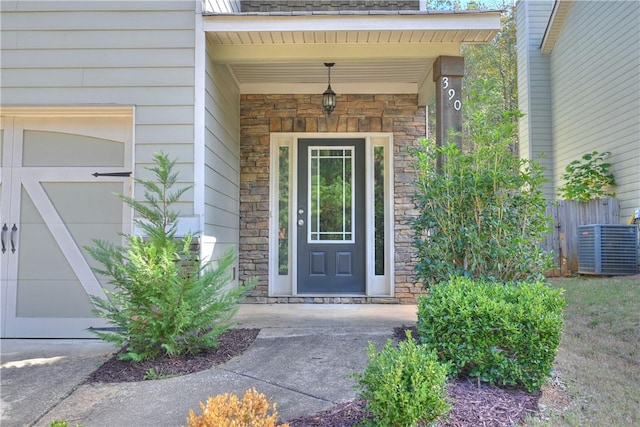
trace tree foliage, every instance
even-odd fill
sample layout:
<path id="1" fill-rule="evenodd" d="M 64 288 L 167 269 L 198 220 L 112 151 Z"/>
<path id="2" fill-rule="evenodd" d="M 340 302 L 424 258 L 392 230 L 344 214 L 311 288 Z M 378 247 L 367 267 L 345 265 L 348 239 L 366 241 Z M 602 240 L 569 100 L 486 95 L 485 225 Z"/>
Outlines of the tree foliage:
<path id="1" fill-rule="evenodd" d="M 461 54 L 465 59 L 465 74 L 462 81 L 463 107 L 463 145 L 467 145 L 477 131 L 474 127 L 479 121 L 473 119 L 473 115 L 483 115 L 486 122 L 498 124 L 505 119 L 504 112 L 517 110 L 518 106 L 515 5 L 513 0 L 492 0 L 463 2 L 448 0 L 428 0 L 427 5 L 428 10 L 445 11 L 475 10 L 501 10 L 501 29 L 490 43 L 463 44 Z M 514 152 L 518 154 L 518 142 L 517 133 L 513 134 L 512 140 Z M 430 118 L 430 128 L 435 129 L 435 118 L 432 114 Z M 508 118 L 517 124 L 518 116 L 512 115 Z M 435 104 L 431 104 L 428 111 L 435 111 Z"/>
<path id="2" fill-rule="evenodd" d="M 126 360 L 140 361 L 154 358 L 163 354 L 174 355 L 198 352 L 207 347 L 215 347 L 218 343 L 217 338 L 231 326 L 231 318 L 237 309 L 237 304 L 245 295 L 246 287 L 226 288 L 231 279 L 230 268 L 236 258 L 230 249 L 217 262 L 217 266 L 201 265 L 197 254 L 192 247 L 194 236 L 188 234 L 182 237 L 176 236 L 178 213 L 170 209 L 190 187 L 173 190 L 179 176 L 172 171 L 175 162 L 163 154 L 155 154 L 156 165 L 149 169 L 155 176 L 156 181 L 135 179 L 144 189 L 145 201 L 141 202 L 121 194 L 117 196 L 135 210 L 140 218 L 133 221 L 145 233 L 144 237 L 131 234 L 125 235 L 126 246 L 118 246 L 106 241 L 94 240 L 94 246 L 86 248 L 91 256 L 102 265 L 94 270 L 106 277 L 113 290 L 105 289 L 106 299 L 92 297 L 98 315 L 107 319 L 117 327 L 112 331 L 91 330 L 100 338 L 126 348 L 119 357 Z"/>
<path id="3" fill-rule="evenodd" d="M 594 151 L 593 152 L 584 154 L 580 160 L 574 160 L 568 164 L 562 177 L 565 180 L 565 184 L 559 188 L 559 196 L 567 200 L 572 200 L 583 202 L 604 197 L 615 197 L 615 193 L 609 190 L 616 185 L 614 176 L 610 169 L 612 165 L 604 160 L 610 155 L 610 151 L 601 153 Z"/>
<path id="4" fill-rule="evenodd" d="M 414 244 L 418 251 L 416 271 L 417 277 L 429 285 L 445 281 L 452 275 L 497 281 L 523 281 L 540 279 L 545 269 L 549 267 L 550 257 L 538 245 L 550 231 L 550 218 L 545 214 L 546 204 L 540 188 L 544 181 L 543 170 L 536 162 L 520 159 L 512 151 L 512 141 L 515 125 L 510 113 L 505 113 L 504 120 L 498 124 L 482 121 L 482 114 L 474 116 L 478 121 L 473 125 L 476 130 L 471 149 L 467 151 L 460 150 L 454 143 L 437 148 L 432 142 L 425 140 L 421 149 L 417 151 L 418 188 L 416 198 L 418 213 L 413 222 Z M 439 156 L 443 165 L 439 168 L 435 165 Z"/>
<path id="5" fill-rule="evenodd" d="M 500 281 L 517 281 L 537 279 L 549 265 L 550 257 L 537 246 L 550 230 L 549 218 L 545 216 L 546 205 L 540 189 L 544 181 L 543 169 L 537 162 L 518 159 L 518 120 L 522 115 L 517 109 L 516 38 L 515 9 L 513 1 L 503 0 L 488 5 L 484 2 L 467 2 L 466 8 L 502 10 L 502 29 L 490 44 L 468 44 L 462 48 L 465 59 L 465 75 L 463 79 L 463 125 L 461 150 L 454 145 L 438 147 L 426 140 L 418 154 L 419 188 L 416 200 L 420 212 L 414 223 L 416 232 L 414 244 L 418 250 L 417 276 L 428 284 L 446 280 L 453 274 Z M 454 1 L 431 0 L 427 6 L 437 10 L 460 10 L 460 4 Z M 441 158 L 443 166 L 440 170 L 436 168 L 436 158 Z"/>

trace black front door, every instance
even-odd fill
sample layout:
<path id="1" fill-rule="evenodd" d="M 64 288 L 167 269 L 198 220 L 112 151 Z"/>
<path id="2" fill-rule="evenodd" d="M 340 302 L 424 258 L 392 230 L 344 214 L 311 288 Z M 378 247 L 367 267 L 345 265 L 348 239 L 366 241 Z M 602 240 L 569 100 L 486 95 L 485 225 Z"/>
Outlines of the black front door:
<path id="1" fill-rule="evenodd" d="M 365 212 L 364 139 L 300 139 L 298 151 L 298 195 L 297 212 L 298 250 L 297 259 L 298 270 L 297 281 L 298 293 L 320 293 L 361 294 L 365 292 Z"/>

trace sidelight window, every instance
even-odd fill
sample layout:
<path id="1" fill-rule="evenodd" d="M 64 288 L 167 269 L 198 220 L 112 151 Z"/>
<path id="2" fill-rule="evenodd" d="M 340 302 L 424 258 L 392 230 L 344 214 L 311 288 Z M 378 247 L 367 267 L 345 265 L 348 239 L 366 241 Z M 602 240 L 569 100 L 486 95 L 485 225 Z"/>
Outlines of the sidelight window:
<path id="1" fill-rule="evenodd" d="M 289 206 L 289 146 L 280 146 L 278 152 L 278 189 L 277 194 L 279 195 L 278 210 L 278 275 L 287 275 L 289 272 L 289 217 L 290 213 Z"/>

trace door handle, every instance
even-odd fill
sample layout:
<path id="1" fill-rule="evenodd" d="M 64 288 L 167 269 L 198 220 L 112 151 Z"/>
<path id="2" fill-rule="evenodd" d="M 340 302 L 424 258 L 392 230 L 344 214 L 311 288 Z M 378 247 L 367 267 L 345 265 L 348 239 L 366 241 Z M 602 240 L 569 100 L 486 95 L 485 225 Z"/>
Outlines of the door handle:
<path id="1" fill-rule="evenodd" d="M 132 173 L 133 172 L 111 172 L 103 173 L 95 172 L 91 175 L 97 178 L 98 177 L 104 176 L 115 177 L 130 177 Z"/>
<path id="2" fill-rule="evenodd" d="M 2 249 L 1 248 L 2 253 L 5 253 L 6 251 L 5 238 L 8 228 L 5 222 L 0 233 L 0 237 Z"/>
<path id="3" fill-rule="evenodd" d="M 15 246 L 14 236 L 18 229 L 16 225 L 15 223 L 11 229 L 10 239 L 11 245 L 11 250 L 14 254 L 16 249 Z"/>

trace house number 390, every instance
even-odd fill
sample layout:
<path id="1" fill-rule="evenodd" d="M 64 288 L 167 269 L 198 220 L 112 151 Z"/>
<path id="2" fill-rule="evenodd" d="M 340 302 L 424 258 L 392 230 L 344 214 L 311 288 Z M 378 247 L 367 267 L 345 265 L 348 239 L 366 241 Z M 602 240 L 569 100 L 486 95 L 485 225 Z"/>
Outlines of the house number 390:
<path id="1" fill-rule="evenodd" d="M 460 111 L 461 107 L 461 101 L 458 99 L 453 99 L 456 97 L 456 93 L 455 89 L 451 88 L 449 88 L 449 77 L 443 77 L 442 86 L 443 90 L 445 90 L 449 101 L 453 101 L 453 107 L 456 111 Z"/>

